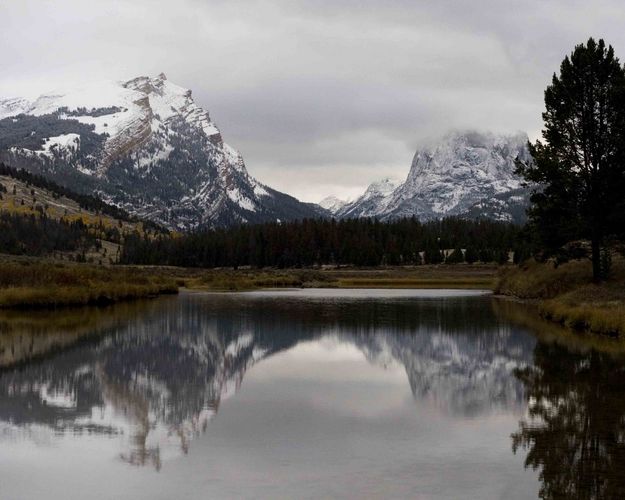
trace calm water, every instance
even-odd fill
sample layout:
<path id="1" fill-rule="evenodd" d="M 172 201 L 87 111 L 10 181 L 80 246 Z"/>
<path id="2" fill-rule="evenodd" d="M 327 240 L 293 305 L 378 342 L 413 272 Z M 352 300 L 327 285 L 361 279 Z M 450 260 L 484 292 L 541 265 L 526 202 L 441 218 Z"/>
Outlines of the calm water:
<path id="1" fill-rule="evenodd" d="M 625 498 L 625 361 L 593 350 L 582 342 L 555 342 L 560 336 L 521 307 L 474 292 L 445 291 L 313 290 L 235 294 L 189 294 L 131 305 L 53 313 L 0 313 L 0 499 L 19 499 L 372 498 L 517 499 L 534 498 Z"/>

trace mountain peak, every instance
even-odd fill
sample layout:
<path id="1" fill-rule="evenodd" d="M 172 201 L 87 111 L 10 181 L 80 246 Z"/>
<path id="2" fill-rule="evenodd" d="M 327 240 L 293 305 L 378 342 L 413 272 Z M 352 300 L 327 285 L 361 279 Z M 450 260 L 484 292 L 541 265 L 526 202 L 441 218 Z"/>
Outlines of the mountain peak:
<path id="1" fill-rule="evenodd" d="M 522 220 L 525 216 L 525 207 L 527 203 L 527 192 L 522 186 L 521 180 L 515 173 L 515 159 L 519 158 L 529 160 L 526 134 L 520 133 L 508 135 L 474 131 L 452 131 L 433 142 L 416 150 L 406 181 L 398 186 L 387 179 L 371 184 L 362 196 L 354 202 L 343 207 L 338 214 L 343 217 L 377 217 L 383 219 L 416 216 L 423 220 L 452 216 L 487 217 L 502 220 Z"/>
<path id="2" fill-rule="evenodd" d="M 156 77 L 140 76 L 125 82 L 100 82 L 65 91 L 45 94 L 33 102 L 22 100 L 0 100 L 0 160 L 47 176 L 77 191 L 96 193 L 106 201 L 121 207 L 131 213 L 174 229 L 185 230 L 197 227 L 314 217 L 321 215 L 314 207 L 264 186 L 249 175 L 241 154 L 223 142 L 220 130 L 212 121 L 208 112 L 195 103 L 189 90 L 172 83 L 162 73 Z M 52 139 L 56 140 L 54 150 L 44 149 Z M 71 144 L 64 139 L 71 136 Z"/>
<path id="3" fill-rule="evenodd" d="M 367 197 L 382 195 L 387 195 L 391 193 L 396 189 L 399 184 L 398 182 L 389 178 L 385 178 L 378 181 L 371 183 L 365 192 L 364 196 Z"/>
<path id="4" fill-rule="evenodd" d="M 318 203 L 319 206 L 328 211 L 333 215 L 340 211 L 348 202 L 344 200 L 340 199 L 332 195 L 325 198 Z"/>

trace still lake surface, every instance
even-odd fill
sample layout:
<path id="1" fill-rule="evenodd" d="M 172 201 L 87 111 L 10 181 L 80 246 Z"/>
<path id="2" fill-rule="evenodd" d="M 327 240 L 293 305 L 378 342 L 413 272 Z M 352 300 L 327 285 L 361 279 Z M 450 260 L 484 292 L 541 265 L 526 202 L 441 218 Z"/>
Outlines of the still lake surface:
<path id="1" fill-rule="evenodd" d="M 491 499 L 562 498 L 625 498 L 625 361 L 617 355 L 601 354 L 582 342 L 561 335 L 521 305 L 501 301 L 481 292 L 432 290 L 301 290 L 228 294 L 189 294 L 106 308 L 51 312 L 0 312 L 0 500 L 35 499 L 358 498 Z"/>

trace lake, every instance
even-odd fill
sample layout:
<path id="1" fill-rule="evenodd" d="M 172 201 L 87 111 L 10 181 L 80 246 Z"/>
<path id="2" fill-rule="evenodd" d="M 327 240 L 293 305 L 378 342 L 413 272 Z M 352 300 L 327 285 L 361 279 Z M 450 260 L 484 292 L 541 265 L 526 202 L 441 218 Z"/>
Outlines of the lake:
<path id="1" fill-rule="evenodd" d="M 477 291 L 445 290 L 297 290 L 224 294 L 194 293 L 110 307 L 48 312 L 0 312 L 0 499 L 35 499 L 366 498 L 481 499 L 570 498 L 625 498 L 625 361 L 618 353 L 606 354 L 580 339 L 539 320 L 531 309 Z"/>

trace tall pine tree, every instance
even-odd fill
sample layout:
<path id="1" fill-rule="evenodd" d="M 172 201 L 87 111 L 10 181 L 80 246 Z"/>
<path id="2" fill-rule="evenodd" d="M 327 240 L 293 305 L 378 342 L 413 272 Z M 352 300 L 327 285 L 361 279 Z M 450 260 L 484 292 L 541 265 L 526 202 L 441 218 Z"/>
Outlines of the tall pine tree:
<path id="1" fill-rule="evenodd" d="M 536 228 L 547 251 L 552 253 L 563 244 L 574 239 L 587 238 L 591 240 L 594 279 L 598 281 L 605 278 L 606 270 L 602 268 L 601 254 L 607 236 L 616 232 L 625 181 L 625 72 L 611 46 L 607 47 L 603 40 L 596 41 L 591 38 L 587 43 L 576 46 L 571 55 L 562 62 L 559 75 L 554 74 L 551 85 L 545 90 L 545 103 L 543 140 L 529 146 L 534 161 L 530 164 L 519 164 L 518 170 L 527 180 L 540 186 L 532 197 L 531 220 Z"/>

